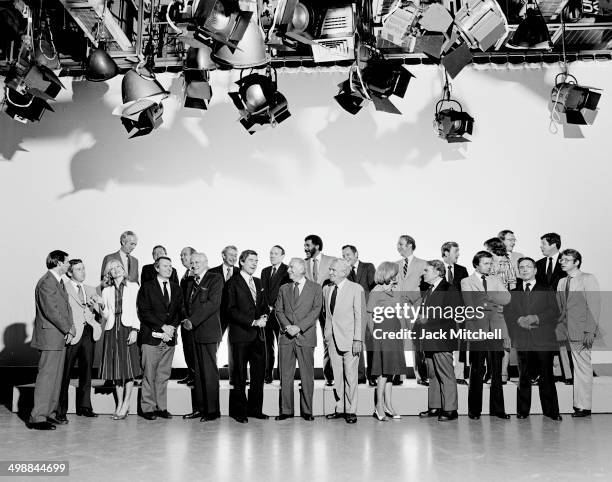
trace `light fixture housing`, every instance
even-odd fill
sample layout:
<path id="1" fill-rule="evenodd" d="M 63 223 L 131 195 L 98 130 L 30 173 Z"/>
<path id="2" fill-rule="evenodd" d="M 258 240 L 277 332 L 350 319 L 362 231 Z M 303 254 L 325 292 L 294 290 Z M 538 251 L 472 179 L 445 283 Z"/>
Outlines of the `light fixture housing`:
<path id="1" fill-rule="evenodd" d="M 86 64 L 86 80 L 94 82 L 101 82 L 109 80 L 113 78 L 119 74 L 119 69 L 116 63 L 104 48 L 104 42 L 100 41 L 98 43 L 98 47 L 91 49 Z"/>
<path id="2" fill-rule="evenodd" d="M 525 12 L 525 16 L 520 23 L 510 39 L 506 42 L 506 46 L 513 49 L 531 49 L 550 50 L 553 46 L 548 28 L 536 0 L 528 0 Z"/>
<path id="3" fill-rule="evenodd" d="M 228 93 L 241 115 L 240 122 L 251 135 L 256 132 L 268 126 L 275 127 L 290 116 L 287 99 L 277 89 L 277 77 L 276 70 L 268 66 L 264 75 L 256 73 L 251 73 L 245 77 L 241 77 L 236 83 L 239 87 L 238 91 Z"/>
<path id="4" fill-rule="evenodd" d="M 237 1 L 223 0 L 200 0 L 197 6 L 195 17 L 199 25 L 196 31 L 195 38 L 200 39 L 208 39 L 226 46 L 233 50 L 239 47 L 237 46 L 243 38 L 251 21 L 253 16 L 253 12 L 240 10 Z"/>
<path id="5" fill-rule="evenodd" d="M 496 45 L 500 45 L 506 37 L 508 33 L 508 28 L 507 19 L 498 4 L 495 0 L 465 0 L 464 4 L 456 13 L 454 21 L 461 34 L 470 45 L 474 48 L 478 48 L 484 52 Z"/>
<path id="6" fill-rule="evenodd" d="M 215 70 L 218 66 L 211 60 L 211 51 L 210 47 L 205 46 L 198 48 L 190 47 L 187 52 L 183 67 L 184 89 L 184 107 L 206 110 L 212 97 L 212 90 L 209 82 L 210 78 L 209 70 Z"/>
<path id="7" fill-rule="evenodd" d="M 436 106 L 434 121 L 436 125 L 439 137 L 445 139 L 448 143 L 471 142 L 464 136 L 467 134 L 471 135 L 473 131 L 474 118 L 464 111 L 461 105 L 457 100 L 446 98 L 439 101 Z M 457 106 L 458 110 L 452 107 Z"/>
<path id="8" fill-rule="evenodd" d="M 566 124 L 588 125 L 589 123 L 585 117 L 585 111 L 590 111 L 595 112 L 601 97 L 602 89 L 578 85 L 576 78 L 571 75 L 562 73 L 557 75 L 554 86 L 551 93 L 552 109 L 560 114 L 565 114 Z"/>

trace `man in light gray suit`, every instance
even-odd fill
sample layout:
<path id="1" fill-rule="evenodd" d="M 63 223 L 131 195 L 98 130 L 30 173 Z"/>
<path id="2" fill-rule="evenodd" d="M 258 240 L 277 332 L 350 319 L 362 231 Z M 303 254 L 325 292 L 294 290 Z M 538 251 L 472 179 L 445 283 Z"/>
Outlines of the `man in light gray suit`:
<path id="1" fill-rule="evenodd" d="M 40 356 L 34 394 L 34 406 L 27 424 L 28 428 L 40 430 L 54 430 L 56 425 L 68 423 L 57 420 L 57 414 L 66 348 L 66 343 L 70 343 L 76 332 L 73 324 L 71 308 L 62 276 L 66 274 L 69 265 L 68 254 L 59 250 L 54 250 L 46 258 L 47 273 L 37 282 L 35 293 L 36 314 L 31 344 L 32 348 L 40 350 Z"/>
<path id="2" fill-rule="evenodd" d="M 314 420 L 312 406 L 314 386 L 314 349 L 317 343 L 316 330 L 316 322 L 322 309 L 322 289 L 318 284 L 305 278 L 305 261 L 296 257 L 289 262 L 288 273 L 292 282 L 281 285 L 275 307 L 275 314 L 280 326 L 279 349 L 279 362 L 281 386 L 280 413 L 275 420 L 284 420 L 294 416 L 294 380 L 296 357 L 299 365 L 301 383 L 300 400 L 300 407 L 301 417 L 308 421 Z"/>
<path id="3" fill-rule="evenodd" d="M 365 331 L 365 296 L 363 288 L 358 284 L 346 279 L 350 271 L 350 266 L 345 260 L 335 259 L 330 266 L 330 279 L 331 283 L 323 288 L 323 295 L 326 317 L 324 338 L 328 345 L 330 358 L 336 384 L 335 388 L 336 406 L 335 412 L 327 415 L 327 419 L 344 418 L 349 425 L 356 423 L 358 376 L 358 363 Z"/>
<path id="4" fill-rule="evenodd" d="M 398 277 L 398 290 L 402 292 L 404 302 L 415 306 L 419 304 L 421 299 L 421 291 L 425 291 L 428 287 L 423 285 L 422 275 L 427 265 L 426 261 L 414 256 L 414 252 L 416 248 L 416 243 L 414 237 L 407 235 L 401 235 L 398 240 L 397 245 L 397 250 L 402 257 L 397 263 L 399 268 Z M 413 351 L 413 364 L 415 377 L 418 384 L 428 386 L 428 380 L 427 367 L 424 353 L 415 345 Z M 393 383 L 399 383 L 395 379 Z"/>
<path id="5" fill-rule="evenodd" d="M 305 237 L 304 242 L 305 259 L 306 267 L 305 277 L 310 280 L 322 286 L 329 282 L 329 268 L 334 258 L 323 254 L 323 240 L 317 235 L 312 234 Z M 324 352 L 323 369 L 324 377 L 328 386 L 332 386 L 334 382 L 334 378 L 329 356 L 328 346 L 324 338 Z M 322 309 L 319 319 L 322 334 L 325 334 L 325 316 Z"/>
<path id="6" fill-rule="evenodd" d="M 103 279 L 107 265 L 111 260 L 116 259 L 122 263 L 128 281 L 139 283 L 139 272 L 138 259 L 131 255 L 131 254 L 137 245 L 138 239 L 135 233 L 129 230 L 122 233 L 120 237 L 120 247 L 119 251 L 106 255 L 103 260 L 101 268 L 101 273 L 100 278 Z"/>

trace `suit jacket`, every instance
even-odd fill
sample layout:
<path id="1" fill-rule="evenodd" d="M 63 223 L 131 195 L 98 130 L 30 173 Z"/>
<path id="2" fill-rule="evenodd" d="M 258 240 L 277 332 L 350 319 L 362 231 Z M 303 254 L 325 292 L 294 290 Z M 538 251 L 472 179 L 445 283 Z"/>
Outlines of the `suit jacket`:
<path id="1" fill-rule="evenodd" d="M 477 310 L 482 310 L 483 316 L 470 316 L 466 323 L 466 329 L 473 331 L 481 329 L 487 332 L 497 329 L 501 329 L 504 339 L 509 336 L 506 324 L 503 315 L 503 306 L 507 305 L 511 299 L 510 294 L 500 280 L 495 276 L 487 276 L 487 293 L 485 293 L 481 277 L 475 271 L 473 274 L 462 280 L 461 285 L 463 298 L 466 306 L 470 306 Z"/>
<path id="2" fill-rule="evenodd" d="M 404 264 L 404 260 L 403 258 L 397 262 L 399 268 L 398 277 L 398 291 L 402 292 L 403 297 L 405 302 L 409 302 L 416 306 L 420 301 L 420 295 L 421 291 L 425 291 L 428 287 L 423 281 L 422 276 L 427 263 L 425 260 L 415 257 L 414 256 L 408 267 L 405 277 L 403 272 Z"/>
<path id="3" fill-rule="evenodd" d="M 329 269 L 331 264 L 334 259 L 333 257 L 320 253 L 318 260 L 319 260 L 318 267 L 317 266 L 318 274 L 318 279 L 314 279 L 312 267 L 313 258 L 305 258 L 306 270 L 305 277 L 309 280 L 313 281 L 323 286 L 324 282 L 329 279 Z"/>
<path id="4" fill-rule="evenodd" d="M 293 294 L 294 284 L 290 283 L 285 284 L 280 287 L 279 294 L 275 304 L 275 308 L 276 318 L 279 322 L 281 334 L 279 338 L 279 344 L 291 344 L 294 340 L 297 345 L 302 346 L 314 347 L 317 345 L 316 322 L 319 317 L 323 303 L 322 300 L 322 288 L 316 283 L 307 279 L 305 284 L 296 301 Z M 295 325 L 299 327 L 301 331 L 294 337 L 289 336 L 284 329 L 289 325 Z"/>
<path id="5" fill-rule="evenodd" d="M 352 348 L 352 343 L 357 340 L 363 341 L 365 336 L 366 318 L 366 306 L 364 290 L 359 284 L 352 282 L 347 279 L 342 284 L 337 293 L 334 313 L 332 314 L 330 308 L 330 299 L 335 285 L 329 284 L 323 288 L 323 293 L 325 312 L 325 339 L 328 344 L 335 342 L 339 351 L 350 351 Z"/>
<path id="6" fill-rule="evenodd" d="M 374 264 L 360 261 L 359 262 L 356 272 L 356 276 L 353 276 L 352 269 L 347 278 L 349 280 L 357 283 L 361 285 L 364 290 L 366 301 L 368 300 L 370 291 L 373 289 L 376 284 L 374 280 L 375 274 L 375 269 Z"/>
<path id="7" fill-rule="evenodd" d="M 224 266 L 222 263 L 221 265 L 211 268 L 208 271 L 219 274 L 222 276 L 222 280 L 224 284 L 226 283 L 225 279 Z M 233 269 L 233 273 L 232 277 L 240 273 L 240 268 L 234 266 Z"/>
<path id="8" fill-rule="evenodd" d="M 220 342 L 222 338 L 220 314 L 223 285 L 223 279 L 218 273 L 214 273 L 208 270 L 201 279 L 198 286 L 194 291 L 194 277 L 187 277 L 183 282 L 184 288 L 183 292 L 184 296 L 185 317 L 190 320 L 193 325 L 193 332 L 196 343 L 216 343 Z"/>
<path id="9" fill-rule="evenodd" d="M 264 336 L 262 328 L 252 326 L 252 322 L 264 315 L 269 313 L 269 308 L 265 301 L 264 295 L 260 279 L 254 277 L 254 281 L 256 289 L 256 301 L 253 300 L 249 286 L 241 274 L 237 274 L 228 280 L 225 285 L 227 304 L 226 311 L 228 318 L 229 333 L 228 340 L 231 343 L 238 343 L 254 341 L 259 336 L 262 341 Z"/>
<path id="10" fill-rule="evenodd" d="M 143 266 L 140 278 L 140 283 L 143 284 L 148 281 L 156 279 L 158 274 L 153 264 L 149 264 L 144 266 Z M 172 271 L 170 281 L 180 285 L 177 272 L 175 268 L 172 268 Z"/>
<path id="11" fill-rule="evenodd" d="M 540 285 L 536 282 L 530 293 L 525 292 L 523 286 L 511 290 L 511 302 L 504 307 L 504 317 L 510 331 L 513 345 L 517 350 L 557 350 L 558 346 L 555 331 L 559 316 L 559 312 L 556 304 L 555 293 L 544 286 Z M 530 329 L 523 328 L 518 323 L 519 318 L 528 315 L 536 315 L 540 321 L 538 325 Z"/>
<path id="12" fill-rule="evenodd" d="M 452 285 L 454 286 L 456 290 L 461 291 L 461 281 L 468 277 L 468 273 L 467 269 L 463 266 L 458 264 L 454 264 L 453 277 L 453 281 Z"/>
<path id="13" fill-rule="evenodd" d="M 138 277 L 139 273 L 138 264 L 138 259 L 132 255 L 128 255 L 129 261 L 129 274 L 127 266 L 124 267 L 126 273 L 126 277 L 128 281 L 137 283 L 139 282 Z M 121 259 L 120 251 L 115 252 L 105 256 L 102 263 L 100 279 L 104 277 L 105 268 L 110 261 L 115 259 L 119 261 L 123 264 L 122 257 Z"/>
<path id="14" fill-rule="evenodd" d="M 64 336 L 71 331 L 73 324 L 72 313 L 67 293 L 51 272 L 47 271 L 39 280 L 35 289 L 35 300 L 36 312 L 32 337 L 31 346 L 39 350 L 62 350 L 65 346 Z"/>
<path id="15" fill-rule="evenodd" d="M 96 341 L 100 339 L 102 330 L 101 325 L 96 319 L 96 314 L 88 305 L 83 303 L 81 297 L 70 280 L 65 280 L 65 284 L 73 317 L 73 322 L 76 330 L 76 334 L 70 344 L 75 345 L 80 341 L 86 324 L 91 326 L 93 330 L 93 340 Z M 86 300 L 90 296 L 96 293 L 96 289 L 91 286 L 83 284 L 85 291 Z"/>
<path id="16" fill-rule="evenodd" d="M 288 274 L 288 266 L 282 262 L 278 268 L 273 277 L 271 276 L 272 270 L 272 266 L 269 266 L 263 269 L 261 275 L 261 280 L 265 299 L 268 306 L 274 308 L 278 297 L 280 287 L 285 284 L 292 282 Z"/>
<path id="17" fill-rule="evenodd" d="M 569 295 L 566 301 L 565 288 L 569 278 L 567 277 L 560 279 L 557 289 L 557 301 L 561 314 L 560 320 L 562 329 L 567 338 L 571 341 L 582 341 L 585 333 L 593 333 L 597 334 L 599 330 L 599 320 L 601 312 L 601 296 L 598 282 L 594 275 L 579 271 L 577 275 L 571 278 Z"/>
<path id="18" fill-rule="evenodd" d="M 162 333 L 162 325 L 171 325 L 176 327 L 180 324 L 183 307 L 183 299 L 181 289 L 179 285 L 169 281 L 170 291 L 170 302 L 167 307 L 165 303 L 162 289 L 157 279 L 145 283 L 139 288 L 137 299 L 137 310 L 141 325 L 139 340 L 140 344 L 158 346 L 162 340 L 152 336 L 154 332 Z M 176 331 L 175 334 L 168 344 L 173 346 L 176 342 Z"/>
<path id="19" fill-rule="evenodd" d="M 422 337 L 420 345 L 422 350 L 435 352 L 452 351 L 457 349 L 457 340 L 451 337 L 451 330 L 456 329 L 455 319 L 451 316 L 447 316 L 449 308 L 454 311 L 461 303 L 460 294 L 453 285 L 449 284 L 446 280 L 442 279 L 433 291 L 425 293 L 423 300 L 423 306 L 424 314 L 429 315 L 419 320 L 414 326 L 419 332 L 416 336 L 421 337 L 421 328 L 425 333 L 432 334 L 442 333 L 446 335 L 446 339 L 429 339 Z"/>
<path id="20" fill-rule="evenodd" d="M 552 277 L 550 283 L 549 282 L 546 275 L 547 261 L 548 261 L 547 257 L 542 258 L 536 262 L 537 273 L 536 274 L 536 283 L 542 286 L 547 287 L 553 290 L 556 290 L 560 280 L 568 275 L 562 270 L 560 262 L 561 255 L 559 254 L 558 258 L 553 270 Z"/>

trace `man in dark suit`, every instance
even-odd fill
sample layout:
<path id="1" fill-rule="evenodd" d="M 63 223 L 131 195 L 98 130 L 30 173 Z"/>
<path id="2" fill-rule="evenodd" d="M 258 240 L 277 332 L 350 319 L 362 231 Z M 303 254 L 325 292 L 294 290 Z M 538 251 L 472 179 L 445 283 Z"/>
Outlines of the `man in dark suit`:
<path id="1" fill-rule="evenodd" d="M 454 312 L 461 303 L 459 292 L 449 282 L 445 280 L 446 270 L 444 263 L 438 259 L 427 262 L 424 272 L 424 282 L 430 286 L 423 296 L 422 317 L 415 325 L 417 332 L 417 337 L 421 339 L 421 345 L 425 353 L 429 380 L 428 393 L 428 410 L 420 413 L 419 417 L 437 417 L 439 421 L 450 421 L 458 418 L 458 412 L 457 386 L 453 366 L 453 352 L 457 344 L 451 333 L 456 327 L 454 317 L 447 317 L 445 314 L 449 308 Z M 435 337 L 441 334 L 446 338 L 439 339 Z"/>
<path id="2" fill-rule="evenodd" d="M 232 349 L 233 367 L 233 387 L 230 392 L 229 403 L 229 415 L 241 423 L 247 423 L 249 416 L 258 419 L 270 418 L 262 412 L 263 402 L 263 392 L 265 365 L 265 328 L 268 315 L 268 307 L 265 300 L 261 283 L 259 279 L 253 277 L 258 261 L 257 252 L 250 250 L 246 250 L 241 253 L 239 260 L 241 270 L 239 274 L 230 278 L 225 285 L 227 300 L 227 312 L 229 319 L 229 335 L 228 339 Z M 247 373 L 247 364 L 250 364 L 250 374 L 251 378 L 248 399 L 245 392 Z"/>
<path id="3" fill-rule="evenodd" d="M 322 305 L 322 289 L 318 284 L 305 278 L 306 267 L 303 259 L 293 258 L 290 263 L 288 271 L 292 283 L 281 285 L 275 306 L 276 317 L 281 327 L 281 334 L 279 340 L 279 367 L 281 383 L 280 410 L 276 420 L 284 420 L 294 416 L 294 379 L 296 358 L 299 364 L 301 385 L 300 396 L 300 413 L 302 418 L 308 421 L 314 420 L 312 407 L 314 387 L 314 349 L 317 343 L 316 330 L 316 324 Z"/>
<path id="4" fill-rule="evenodd" d="M 268 384 L 272 383 L 273 377 L 273 370 L 275 361 L 274 344 L 279 336 L 279 323 L 275 315 L 274 310 L 280 287 L 284 284 L 290 282 L 287 265 L 283 263 L 285 251 L 280 245 L 274 245 L 270 251 L 270 259 L 271 265 L 262 270 L 261 279 L 265 299 L 270 311 L 269 319 L 266 324 L 266 360 L 265 383 Z"/>
<path id="5" fill-rule="evenodd" d="M 186 384 L 193 387 L 195 374 L 195 358 L 193 334 L 193 330 L 186 330 L 183 324 L 181 327 L 181 338 L 184 356 L 188 371 L 187 375 L 185 378 L 178 381 L 179 384 Z M 186 268 L 186 270 L 179 283 L 183 293 L 184 300 L 188 300 L 189 294 L 185 292 L 189 289 L 189 279 L 192 275 L 190 270 L 191 266 L 191 256 L 197 251 L 192 247 L 183 247 L 180 253 L 181 264 Z"/>
<path id="6" fill-rule="evenodd" d="M 194 412 L 183 416 L 184 419 L 200 418 L 201 422 L 214 420 L 220 417 L 219 398 L 219 372 L 217 364 L 217 351 L 221 336 L 220 311 L 223 286 L 221 274 L 211 273 L 208 269 L 208 259 L 204 253 L 193 253 L 191 257 L 191 271 L 193 276 L 187 278 L 184 301 L 184 313 L 186 317 L 183 321 L 183 327 L 189 332 L 193 333 L 194 349 L 196 362 L 195 367 L 195 386 L 192 393 Z"/>
<path id="7" fill-rule="evenodd" d="M 155 268 L 158 274 L 157 278 L 143 284 L 138 292 L 137 301 L 138 316 L 141 323 L 140 338 L 143 374 L 141 390 L 141 405 L 143 417 L 148 420 L 153 420 L 158 417 L 169 419 L 173 416 L 167 411 L 167 384 L 170 378 L 176 340 L 176 329 L 181 320 L 182 306 L 182 295 L 180 286 L 170 280 L 172 269 L 171 259 L 165 257 L 159 257 L 155 263 Z"/>
<path id="8" fill-rule="evenodd" d="M 460 294 L 461 290 L 461 280 L 468 277 L 468 271 L 464 266 L 457 264 L 460 253 L 459 244 L 453 241 L 447 241 L 441 247 L 441 254 L 445 269 L 445 273 L 444 277 L 447 282 L 453 286 Z M 455 376 L 458 384 L 467 385 L 466 374 L 467 351 L 466 353 L 467 343 L 463 340 L 458 340 L 457 346 L 453 354 L 453 359 Z"/>
<path id="9" fill-rule="evenodd" d="M 531 405 L 532 373 L 537 373 L 540 399 L 544 415 L 556 421 L 561 420 L 553 372 L 553 354 L 557 346 L 555 330 L 560 315 L 554 292 L 538 284 L 536 276 L 537 270 L 535 261 L 531 258 L 525 257 L 519 259 L 519 275 L 523 281 L 522 285 L 511 290 L 511 302 L 503 309 L 507 325 L 514 327 L 510 330 L 513 345 L 517 350 L 519 369 L 519 384 L 517 392 L 517 418 L 522 419 L 529 417 Z"/>
<path id="10" fill-rule="evenodd" d="M 138 239 L 134 232 L 129 230 L 122 233 L 120 239 L 120 247 L 119 251 L 106 255 L 103 260 L 101 268 L 101 273 L 100 278 L 103 279 L 108 262 L 113 259 L 119 260 L 123 265 L 127 280 L 129 281 L 138 283 L 139 270 L 138 267 L 138 259 L 131 255 L 131 254 L 137 245 Z"/>
<path id="11" fill-rule="evenodd" d="M 35 290 L 36 315 L 31 343 L 31 347 L 40 350 L 40 357 L 34 393 L 34 405 L 27 426 L 32 429 L 43 430 L 54 430 L 56 425 L 68 422 L 56 420 L 65 358 L 66 344 L 70 342 L 76 333 L 73 323 L 71 307 L 62 277 L 66 274 L 69 266 L 68 254 L 59 250 L 54 250 L 47 256 L 46 263 L 48 270 L 37 283 Z"/>
<path id="12" fill-rule="evenodd" d="M 142 284 L 148 281 L 156 279 L 158 274 L 155 268 L 154 263 L 143 266 L 140 278 L 141 285 Z M 153 248 L 152 255 L 154 261 L 163 256 L 167 258 L 167 252 L 164 246 L 158 245 Z M 172 273 L 170 279 L 173 283 L 179 284 L 177 272 L 173 266 Z"/>
<path id="13" fill-rule="evenodd" d="M 229 319 L 227 312 L 227 303 L 225 285 L 229 279 L 240 272 L 240 268 L 235 266 L 238 257 L 237 246 L 229 245 L 223 249 L 221 254 L 223 261 L 221 265 L 214 267 L 209 270 L 213 273 L 219 274 L 223 277 L 224 289 L 222 294 L 221 311 L 221 318 L 222 336 L 224 335 L 228 327 Z M 227 344 L 228 348 L 227 354 L 228 358 L 228 376 L 230 385 L 232 385 L 233 379 L 233 360 L 231 350 L 231 345 L 228 338 Z"/>
<path id="14" fill-rule="evenodd" d="M 364 290 L 365 297 L 367 302 L 370 292 L 375 285 L 374 277 L 376 269 L 372 263 L 362 262 L 359 258 L 358 252 L 356 247 L 352 245 L 346 245 L 342 247 L 342 258 L 349 263 L 350 271 L 347 280 L 360 284 Z M 376 381 L 371 379 L 370 374 L 370 369 L 373 352 L 368 350 L 367 355 L 368 368 L 366 373 L 363 352 L 360 357 L 358 368 L 358 383 L 366 383 L 366 378 L 370 380 L 370 385 L 375 387 Z M 366 328 L 366 340 L 364 340 L 364 349 L 368 346 L 372 346 L 373 342 L 372 335 Z"/>

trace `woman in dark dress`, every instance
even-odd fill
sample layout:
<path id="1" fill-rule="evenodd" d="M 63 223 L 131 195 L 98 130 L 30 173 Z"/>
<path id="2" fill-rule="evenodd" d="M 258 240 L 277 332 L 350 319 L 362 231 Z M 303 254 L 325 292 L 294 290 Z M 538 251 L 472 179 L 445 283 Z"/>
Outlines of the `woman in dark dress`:
<path id="1" fill-rule="evenodd" d="M 383 315 L 385 307 L 390 307 L 394 308 L 402 302 L 400 294 L 397 290 L 397 277 L 399 269 L 397 263 L 389 262 L 384 262 L 376 269 L 375 278 L 376 285 L 370 293 L 367 308 L 370 331 L 373 335 L 373 352 L 371 373 L 372 377 L 377 377 L 376 398 L 376 409 L 373 415 L 378 421 L 387 421 L 385 414 L 395 419 L 402 418 L 393 410 L 392 399 L 392 378 L 396 375 L 406 374 L 407 371 L 404 352 L 404 342 L 401 337 L 387 338 L 388 333 L 400 334 L 402 330 L 402 325 L 399 319 L 395 316 L 388 317 Z"/>
<path id="2" fill-rule="evenodd" d="M 114 260 L 109 262 L 106 269 L 113 283 L 102 290 L 102 297 L 104 305 L 103 315 L 106 320 L 101 375 L 103 379 L 114 381 L 117 400 L 117 405 L 113 420 L 124 420 L 129 412 L 130 400 L 135 378 L 142 374 L 139 349 L 136 343 L 140 325 L 136 308 L 136 299 L 139 287 L 137 283 L 129 282 L 125 277 L 125 271 L 120 261 Z"/>

